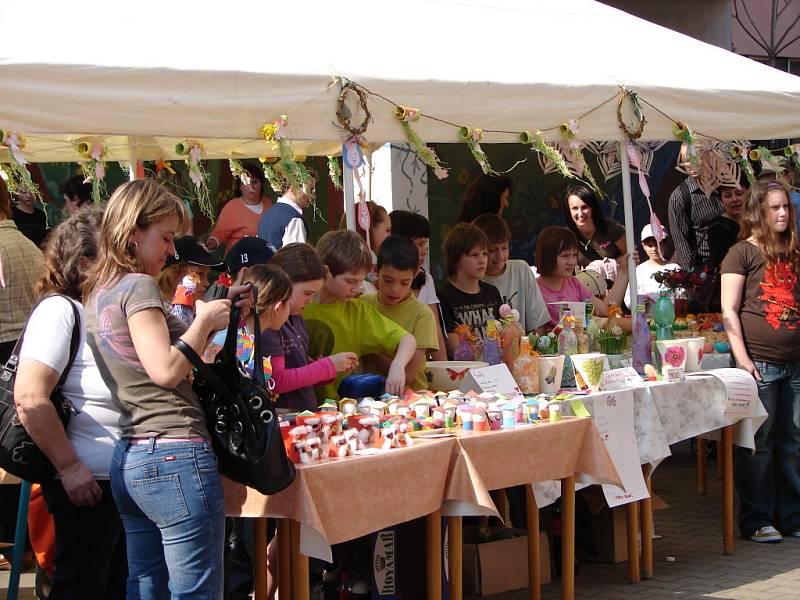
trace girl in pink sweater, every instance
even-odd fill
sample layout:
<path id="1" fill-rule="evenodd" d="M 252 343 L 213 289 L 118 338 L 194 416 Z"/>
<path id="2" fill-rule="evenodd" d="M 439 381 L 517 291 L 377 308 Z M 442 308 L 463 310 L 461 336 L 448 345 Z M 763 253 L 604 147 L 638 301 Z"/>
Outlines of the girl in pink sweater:
<path id="1" fill-rule="evenodd" d="M 280 395 L 276 406 L 294 411 L 316 411 L 317 400 L 313 389 L 315 385 L 333 380 L 338 373 L 353 371 L 358 364 L 358 357 L 353 352 L 342 352 L 311 362 L 308 349 L 309 337 L 305 323 L 301 315 L 304 308 L 321 288 L 326 274 L 313 246 L 303 243 L 292 243 L 281 248 L 271 260 L 270 264 L 281 268 L 286 272 L 293 284 L 290 316 L 279 331 L 264 331 L 262 335 L 262 351 L 265 356 L 271 356 L 272 377 L 275 382 L 274 391 Z"/>

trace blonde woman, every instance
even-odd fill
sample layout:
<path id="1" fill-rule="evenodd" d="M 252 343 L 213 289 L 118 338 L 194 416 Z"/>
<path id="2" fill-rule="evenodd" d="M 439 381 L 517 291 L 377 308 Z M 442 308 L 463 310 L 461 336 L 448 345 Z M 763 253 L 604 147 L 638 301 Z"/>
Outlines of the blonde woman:
<path id="1" fill-rule="evenodd" d="M 172 344 L 179 337 L 201 355 L 212 332 L 227 327 L 230 314 L 230 300 L 197 301 L 195 322 L 188 328 L 169 313 L 155 279 L 168 257 L 175 254 L 174 238 L 185 230 L 187 219 L 182 201 L 153 180 L 138 180 L 122 184 L 110 197 L 101 225 L 98 258 L 86 281 L 86 329 L 101 373 L 120 409 L 120 440 L 115 449 L 110 470 L 112 490 L 125 529 L 128 552 L 127 600 L 175 598 L 222 599 L 224 514 L 222 488 L 201 405 L 187 378 L 192 366 Z"/>

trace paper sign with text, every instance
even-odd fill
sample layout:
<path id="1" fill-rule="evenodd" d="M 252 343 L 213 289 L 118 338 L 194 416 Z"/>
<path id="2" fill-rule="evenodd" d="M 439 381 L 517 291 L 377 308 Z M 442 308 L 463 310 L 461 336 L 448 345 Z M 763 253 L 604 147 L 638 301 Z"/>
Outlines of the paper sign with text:
<path id="1" fill-rule="evenodd" d="M 601 390 L 616 390 L 631 386 L 643 382 L 636 370 L 631 367 L 624 367 L 603 372 L 601 380 Z"/>
<path id="2" fill-rule="evenodd" d="M 634 399 L 634 391 L 629 389 L 596 397 L 593 404 L 593 415 L 595 424 L 602 438 L 620 476 L 624 489 L 612 485 L 604 484 L 602 488 L 609 507 L 612 507 L 640 500 L 649 496 L 642 472 L 635 438 L 633 405 Z"/>
<path id="3" fill-rule="evenodd" d="M 471 391 L 480 392 L 486 392 L 494 394 L 520 394 L 521 392 L 511 373 L 505 363 L 476 369 L 471 369 L 464 379 L 459 389 L 463 392 Z"/>
<path id="4" fill-rule="evenodd" d="M 686 380 L 685 369 L 681 367 L 664 367 L 664 380 L 671 383 L 682 382 Z"/>
<path id="5" fill-rule="evenodd" d="M 710 371 L 706 373 L 714 376 L 725 385 L 727 395 L 725 415 L 731 417 L 747 417 L 754 416 L 757 404 L 758 392 L 757 385 L 752 375 L 743 369 L 731 368 L 723 368 Z"/>

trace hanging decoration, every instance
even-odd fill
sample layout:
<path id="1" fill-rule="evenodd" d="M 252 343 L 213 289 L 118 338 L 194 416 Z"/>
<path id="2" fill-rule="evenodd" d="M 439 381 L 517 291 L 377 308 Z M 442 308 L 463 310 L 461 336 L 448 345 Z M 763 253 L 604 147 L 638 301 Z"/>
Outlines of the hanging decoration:
<path id="1" fill-rule="evenodd" d="M 786 158 L 781 156 L 776 156 L 767 148 L 763 146 L 757 147 L 759 148 L 751 149 L 748 156 L 751 161 L 757 161 L 761 163 L 762 170 L 771 171 L 777 174 L 783 172 L 785 169 Z"/>
<path id="2" fill-rule="evenodd" d="M 157 175 L 163 171 L 165 171 L 174 177 L 176 175 L 176 171 L 172 166 L 172 162 L 161 159 L 155 163 L 155 169 Z"/>
<path id="3" fill-rule="evenodd" d="M 274 157 L 269 157 L 263 156 L 259 158 L 262 165 L 265 177 L 270 185 L 271 189 L 278 194 L 283 194 L 283 185 L 276 171 L 276 167 L 278 162 L 278 159 Z"/>
<path id="4" fill-rule="evenodd" d="M 568 167 L 564 158 L 559 150 L 548 141 L 540 130 L 536 130 L 534 134 L 529 131 L 523 131 L 520 135 L 520 142 L 527 145 L 530 144 L 533 150 L 539 153 L 545 160 L 554 165 L 559 173 L 566 178 L 572 178 L 573 174 Z"/>
<path id="5" fill-rule="evenodd" d="M 480 146 L 480 142 L 483 137 L 483 131 L 478 128 L 461 127 L 459 131 L 459 139 L 467 144 L 474 158 L 481 168 L 484 174 L 493 174 L 494 172 L 485 153 Z"/>
<path id="6" fill-rule="evenodd" d="M 796 143 L 791 145 L 784 148 L 784 156 L 794 162 L 796 168 L 800 169 L 800 143 Z"/>
<path id="7" fill-rule="evenodd" d="M 637 140 L 642 136 L 646 122 L 637 94 L 622 86 L 618 100 L 617 113 L 618 123 L 620 128 L 628 139 L 632 141 Z M 630 100 L 634 116 L 637 122 L 635 128 L 629 128 L 622 117 L 623 106 L 626 98 Z"/>
<path id="8" fill-rule="evenodd" d="M 755 173 L 749 160 L 749 153 L 750 143 L 746 141 L 735 141 L 729 147 L 728 152 L 733 161 L 740 166 L 741 170 L 745 173 L 749 184 L 752 185 L 756 180 Z"/>
<path id="9" fill-rule="evenodd" d="M 327 156 L 329 177 L 333 185 L 335 190 L 342 190 L 342 171 L 337 157 L 333 156 Z"/>
<path id="10" fill-rule="evenodd" d="M 231 173 L 233 177 L 238 178 L 246 185 L 249 183 L 250 177 L 248 172 L 244 170 L 243 166 L 240 160 L 236 159 L 229 159 L 229 168 Z"/>
<path id="11" fill-rule="evenodd" d="M 213 222 L 216 218 L 215 210 L 211 202 L 210 191 L 208 185 L 209 176 L 202 163 L 202 146 L 197 140 L 185 140 L 176 144 L 175 153 L 179 156 L 185 157 L 185 162 L 188 168 L 189 177 L 195 187 L 195 194 L 198 205 L 203 213 Z"/>
<path id="12" fill-rule="evenodd" d="M 438 157 L 433 149 L 425 145 L 411 125 L 419 119 L 420 110 L 403 106 L 398 106 L 395 110 L 395 116 L 400 122 L 408 141 L 411 145 L 416 153 L 433 171 L 436 177 L 441 180 L 447 178 L 449 174 L 448 169 L 442 166 Z"/>
<path id="13" fill-rule="evenodd" d="M 679 121 L 673 122 L 673 134 L 677 140 L 682 141 L 682 149 L 681 154 L 685 155 L 692 167 L 699 168 L 700 156 L 696 146 L 697 142 L 696 137 L 690 127 Z"/>
<path id="14" fill-rule="evenodd" d="M 260 135 L 270 144 L 279 157 L 280 174 L 291 188 L 299 188 L 309 180 L 309 173 L 302 164 L 296 160 L 292 152 L 290 141 L 287 136 L 288 117 L 284 114 L 278 119 L 271 123 L 264 124 L 259 131 Z"/>
<path id="15" fill-rule="evenodd" d="M 721 185 L 733 187 L 738 187 L 741 170 L 739 165 L 734 161 L 728 144 L 709 140 L 704 140 L 700 142 L 694 141 L 695 160 L 693 164 L 683 151 L 679 154 L 675 169 L 680 172 L 695 177 L 701 191 L 708 197 Z"/>
<path id="16" fill-rule="evenodd" d="M 33 180 L 26 166 L 27 162 L 22 151 L 26 144 L 26 138 L 21 132 L 0 130 L 0 146 L 4 146 L 8 149 L 10 161 L 6 163 L 0 163 L 0 169 L 7 175 L 7 185 L 9 192 L 13 195 L 27 192 L 33 195 L 38 201 L 42 201 L 40 190 Z"/>
<path id="17" fill-rule="evenodd" d="M 559 130 L 565 142 L 558 145 L 571 171 L 591 187 L 600 198 L 605 197 L 604 193 L 594 178 L 590 168 L 583 154 L 582 149 L 584 144 L 578 139 L 579 129 L 579 122 L 575 119 L 570 119 L 560 126 Z"/>
<path id="18" fill-rule="evenodd" d="M 606 182 L 620 174 L 621 166 L 619 153 L 616 142 L 608 141 L 587 141 L 584 146 L 596 156 L 598 167 L 603 177 Z M 647 176 L 652 165 L 655 152 L 664 146 L 666 142 L 643 141 L 639 140 L 632 142 L 638 151 L 641 159 L 640 167 L 631 166 L 633 172 L 638 174 L 640 170 Z"/>
<path id="19" fill-rule="evenodd" d="M 97 206 L 103 201 L 106 194 L 104 179 L 106 175 L 106 163 L 104 159 L 107 151 L 106 145 L 101 141 L 83 141 L 76 144 L 76 150 L 84 161 L 80 163 L 81 170 L 84 177 L 84 183 L 90 183 L 92 187 L 92 199 Z"/>

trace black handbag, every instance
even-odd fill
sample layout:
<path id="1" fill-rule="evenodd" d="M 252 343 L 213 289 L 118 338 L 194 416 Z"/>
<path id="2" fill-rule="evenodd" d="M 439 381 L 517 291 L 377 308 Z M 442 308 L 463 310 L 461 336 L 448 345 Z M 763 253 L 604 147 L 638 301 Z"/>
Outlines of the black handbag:
<path id="1" fill-rule="evenodd" d="M 24 328 L 11 355 L 0 371 L 0 468 L 28 482 L 39 483 L 53 479 L 57 471 L 50 461 L 36 445 L 20 421 L 14 401 L 14 388 L 20 353 L 25 333 Z M 69 301 L 74 313 L 74 323 L 71 338 L 69 360 L 50 398 L 65 430 L 74 411 L 73 405 L 63 396 L 62 388 L 76 357 L 79 348 L 81 327 L 80 313 L 72 300 L 64 296 Z"/>
<path id="2" fill-rule="evenodd" d="M 265 495 L 277 493 L 290 485 L 295 477 L 295 468 L 287 456 L 280 431 L 278 418 L 273 404 L 274 394 L 269 390 L 265 381 L 261 356 L 260 327 L 257 314 L 254 310 L 254 349 L 253 376 L 248 375 L 236 356 L 236 344 L 240 310 L 234 307 L 224 344 L 213 363 L 205 363 L 189 345 L 180 339 L 173 343 L 195 368 L 193 388 L 201 400 L 213 446 L 218 460 L 220 473 L 233 480 L 255 489 Z"/>

